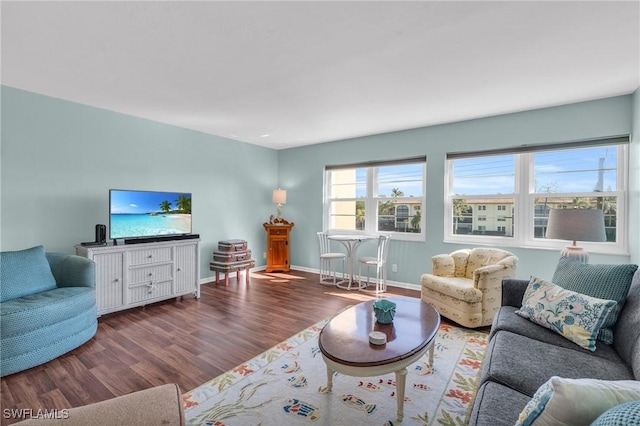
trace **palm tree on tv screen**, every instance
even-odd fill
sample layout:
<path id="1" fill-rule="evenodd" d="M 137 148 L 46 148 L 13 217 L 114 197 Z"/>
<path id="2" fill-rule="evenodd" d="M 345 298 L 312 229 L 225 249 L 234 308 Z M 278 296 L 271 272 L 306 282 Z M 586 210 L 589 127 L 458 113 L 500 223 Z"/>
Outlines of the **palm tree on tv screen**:
<path id="1" fill-rule="evenodd" d="M 165 213 L 170 211 L 171 209 L 171 204 L 169 201 L 165 200 L 166 201 L 162 201 L 160 204 L 161 211 Z"/>
<path id="2" fill-rule="evenodd" d="M 176 201 L 177 208 L 183 213 L 191 214 L 191 198 L 187 197 L 187 196 L 183 194 L 181 195 L 180 195 Z"/>

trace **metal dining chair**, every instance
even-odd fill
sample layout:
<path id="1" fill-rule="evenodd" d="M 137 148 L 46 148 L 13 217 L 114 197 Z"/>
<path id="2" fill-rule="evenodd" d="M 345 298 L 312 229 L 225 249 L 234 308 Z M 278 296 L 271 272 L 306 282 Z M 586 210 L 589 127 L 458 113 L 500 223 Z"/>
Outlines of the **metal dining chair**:
<path id="1" fill-rule="evenodd" d="M 358 277 L 361 288 L 366 291 L 375 291 L 376 294 L 386 291 L 387 263 L 387 255 L 389 242 L 391 237 L 387 235 L 381 235 L 378 240 L 377 255 L 378 256 L 372 257 L 363 256 L 358 259 Z M 368 290 L 368 288 L 371 284 L 370 272 L 370 268 L 375 268 L 375 290 Z M 367 266 L 366 282 L 363 283 L 362 267 Z"/>
<path id="2" fill-rule="evenodd" d="M 328 234 L 325 232 L 317 232 L 318 244 L 319 244 L 320 274 L 320 284 L 327 285 L 336 285 L 345 282 L 345 279 L 337 280 L 336 268 L 334 261 L 338 262 L 340 259 L 342 262 L 342 268 L 343 278 L 345 275 L 345 264 L 346 254 L 341 252 L 331 252 L 330 247 L 330 242 L 328 238 Z"/>

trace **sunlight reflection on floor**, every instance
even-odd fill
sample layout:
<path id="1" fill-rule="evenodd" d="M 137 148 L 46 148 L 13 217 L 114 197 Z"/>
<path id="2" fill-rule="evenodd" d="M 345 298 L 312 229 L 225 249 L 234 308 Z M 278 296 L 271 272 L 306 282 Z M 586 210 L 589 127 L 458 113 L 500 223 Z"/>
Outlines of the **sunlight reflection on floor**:
<path id="1" fill-rule="evenodd" d="M 293 275 L 290 273 L 269 273 L 251 272 L 251 278 L 254 279 L 254 278 L 264 280 L 273 280 L 274 278 L 280 281 L 295 280 L 303 280 L 306 278 L 299 276 Z"/>
<path id="2" fill-rule="evenodd" d="M 366 301 L 375 298 L 375 293 L 365 293 L 357 291 L 353 291 L 345 290 L 344 291 L 336 290 L 334 291 L 327 291 L 324 293 L 331 296 L 340 297 L 346 299 L 358 301 Z"/>
<path id="3" fill-rule="evenodd" d="M 287 283 L 292 281 L 309 279 L 298 275 L 296 275 L 293 271 L 288 273 L 274 272 L 275 273 L 255 272 L 251 272 L 251 280 L 259 280 L 272 283 Z M 339 297 L 345 299 L 357 301 L 366 301 L 376 297 L 374 293 L 364 293 L 359 291 L 347 290 L 342 290 L 329 287 L 329 289 L 323 293 L 327 295 Z M 385 295 L 382 292 L 380 296 Z"/>

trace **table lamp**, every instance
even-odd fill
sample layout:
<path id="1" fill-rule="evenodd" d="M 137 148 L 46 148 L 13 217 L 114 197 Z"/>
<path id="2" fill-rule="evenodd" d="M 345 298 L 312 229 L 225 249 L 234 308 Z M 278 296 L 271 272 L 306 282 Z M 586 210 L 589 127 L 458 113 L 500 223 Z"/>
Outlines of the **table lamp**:
<path id="1" fill-rule="evenodd" d="M 277 204 L 277 218 L 281 217 L 282 208 L 282 204 L 286 204 L 286 190 L 278 189 L 274 189 L 276 190 L 273 190 L 272 202 L 276 204 Z"/>
<path id="2" fill-rule="evenodd" d="M 587 251 L 576 245 L 576 241 L 602 242 L 606 241 L 606 237 L 604 225 L 604 215 L 602 210 L 590 209 L 550 209 L 549 214 L 548 223 L 546 231 L 546 238 L 553 239 L 572 240 L 573 244 L 566 247 L 561 253 L 561 257 L 567 257 L 584 263 L 588 263 L 589 255 Z"/>

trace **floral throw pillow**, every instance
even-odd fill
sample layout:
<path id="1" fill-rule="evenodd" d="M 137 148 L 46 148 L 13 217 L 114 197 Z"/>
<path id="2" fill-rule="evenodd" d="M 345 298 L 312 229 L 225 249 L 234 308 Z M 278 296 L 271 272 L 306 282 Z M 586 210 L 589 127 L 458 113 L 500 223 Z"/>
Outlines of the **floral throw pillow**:
<path id="1" fill-rule="evenodd" d="M 582 347 L 591 351 L 595 351 L 597 334 L 617 302 L 613 300 L 599 299 L 565 289 L 552 283 L 536 277 L 532 277 L 523 297 L 522 307 L 515 313 L 535 323 L 551 330 L 559 334 Z"/>

